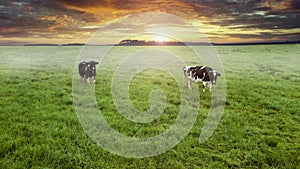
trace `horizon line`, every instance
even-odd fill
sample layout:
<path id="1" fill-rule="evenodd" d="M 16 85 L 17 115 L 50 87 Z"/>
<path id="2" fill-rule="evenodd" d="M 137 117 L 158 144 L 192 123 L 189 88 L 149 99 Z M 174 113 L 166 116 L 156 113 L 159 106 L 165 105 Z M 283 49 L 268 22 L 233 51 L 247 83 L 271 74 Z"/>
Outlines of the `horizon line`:
<path id="1" fill-rule="evenodd" d="M 0 46 L 189 46 L 187 45 L 196 46 L 206 46 L 211 45 L 220 46 L 241 45 L 257 45 L 261 44 L 264 45 L 271 44 L 269 45 L 276 44 L 300 44 L 300 40 L 296 40 L 278 41 L 271 41 L 251 42 L 211 42 L 213 43 L 205 42 L 190 42 L 170 41 L 154 41 L 136 40 L 140 42 L 140 44 L 133 43 L 133 44 L 128 43 L 104 44 L 96 44 L 76 43 L 65 43 L 61 44 L 57 43 L 10 43 L 0 43 Z M 136 41 L 134 40 L 133 40 L 131 41 Z"/>

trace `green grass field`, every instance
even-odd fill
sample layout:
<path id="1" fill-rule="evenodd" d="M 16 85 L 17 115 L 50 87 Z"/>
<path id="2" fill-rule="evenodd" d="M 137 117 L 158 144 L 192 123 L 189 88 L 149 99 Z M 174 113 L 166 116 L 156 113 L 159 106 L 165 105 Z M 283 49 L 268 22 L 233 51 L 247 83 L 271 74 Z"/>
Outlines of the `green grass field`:
<path id="1" fill-rule="evenodd" d="M 178 144 L 170 150 L 158 156 L 143 158 L 129 158 L 116 155 L 101 148 L 90 139 L 82 128 L 73 105 L 72 84 L 74 65 L 82 47 L 59 46 L 55 47 L 15 47 L 0 46 L 0 81 L 1 85 L 0 114 L 0 168 L 298 168 L 300 164 L 300 68 L 300 45 L 259 45 L 257 46 L 220 46 L 215 48 L 219 55 L 225 71 L 227 89 L 225 107 L 225 112 L 217 128 L 211 137 L 205 143 L 199 144 L 199 136 L 209 109 L 211 96 L 210 92 L 202 93 L 200 88 L 200 107 L 197 119 L 189 134 Z M 96 100 L 105 118 L 112 127 L 125 135 L 132 137 L 150 137 L 165 132 L 174 122 L 178 114 L 178 107 L 180 103 L 180 94 L 174 80 L 167 74 L 154 70 L 143 71 L 134 78 L 130 86 L 129 95 L 134 107 L 142 112 L 150 107 L 148 97 L 151 90 L 160 89 L 164 91 L 167 98 L 167 103 L 165 111 L 158 119 L 146 124 L 131 122 L 116 112 L 110 93 L 110 87 L 111 75 L 98 69 L 98 77 L 95 87 Z M 180 52 L 185 52 L 179 47 L 161 47 Z M 120 51 L 126 51 L 128 47 L 118 47 Z"/>

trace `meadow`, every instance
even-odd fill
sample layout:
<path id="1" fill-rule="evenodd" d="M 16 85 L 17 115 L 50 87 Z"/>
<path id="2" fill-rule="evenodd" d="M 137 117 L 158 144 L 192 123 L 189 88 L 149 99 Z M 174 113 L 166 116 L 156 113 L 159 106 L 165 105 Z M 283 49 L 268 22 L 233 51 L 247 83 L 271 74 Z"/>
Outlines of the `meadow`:
<path id="1" fill-rule="evenodd" d="M 224 67 L 224 73 L 222 77 L 226 78 L 226 97 L 224 113 L 218 126 L 211 137 L 204 143 L 199 144 L 199 136 L 211 104 L 212 93 L 208 92 L 203 93 L 199 84 L 199 110 L 197 114 L 197 119 L 189 132 L 180 143 L 165 153 L 156 156 L 143 158 L 130 158 L 117 155 L 105 150 L 99 146 L 87 135 L 78 118 L 74 107 L 73 74 L 81 47 L 63 46 L 0 46 L 0 81 L 1 85 L 0 114 L 0 168 L 297 168 L 300 164 L 300 67 L 300 44 L 295 45 L 264 45 L 242 46 L 220 46 L 214 47 Z M 87 84 L 80 80 L 79 75 L 74 74 L 75 82 L 95 89 L 97 105 L 106 121 L 115 129 L 126 136 L 139 138 L 146 137 L 151 137 L 164 132 L 174 123 L 178 114 L 180 102 L 180 94 L 178 86 L 172 77 L 163 72 L 151 69 L 141 72 L 132 79 L 129 88 L 129 97 L 133 105 L 137 110 L 144 111 L 152 107 L 148 102 L 150 91 L 158 89 L 164 91 L 166 98 L 166 107 L 164 113 L 150 123 L 136 123 L 125 118 L 117 112 L 111 93 L 111 81 L 113 73 L 108 67 L 118 63 L 108 58 L 109 65 L 98 69 L 98 74 L 96 84 Z M 167 48 L 183 55 L 186 51 L 178 47 L 171 47 L 166 46 L 157 48 Z M 146 47 L 116 47 L 124 55 L 132 48 L 148 48 Z M 186 58 L 191 65 L 199 62 L 191 59 L 186 54 Z M 96 127 L 95 131 L 102 130 Z"/>

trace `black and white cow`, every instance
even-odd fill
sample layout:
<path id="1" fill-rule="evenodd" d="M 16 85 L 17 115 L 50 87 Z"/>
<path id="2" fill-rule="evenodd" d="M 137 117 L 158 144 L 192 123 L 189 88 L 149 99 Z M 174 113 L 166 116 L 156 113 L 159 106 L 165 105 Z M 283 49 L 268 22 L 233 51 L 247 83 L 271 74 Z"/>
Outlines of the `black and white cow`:
<path id="1" fill-rule="evenodd" d="M 206 85 L 209 85 L 209 89 L 211 93 L 212 88 L 212 84 L 216 84 L 217 78 L 219 76 L 221 76 L 221 74 L 214 70 L 210 67 L 204 66 L 185 66 L 183 69 L 185 77 L 186 77 L 187 81 L 188 88 L 191 90 L 191 81 L 198 82 L 202 82 L 203 88 L 203 92 L 205 92 Z"/>
<path id="2" fill-rule="evenodd" d="M 85 78 L 89 84 L 90 82 L 89 78 L 90 79 L 94 79 L 93 80 L 94 83 L 96 79 L 96 65 L 99 63 L 95 61 L 91 61 L 87 62 L 83 61 L 84 62 L 79 63 L 78 69 L 79 71 L 79 75 L 80 73 L 81 78 Z"/>

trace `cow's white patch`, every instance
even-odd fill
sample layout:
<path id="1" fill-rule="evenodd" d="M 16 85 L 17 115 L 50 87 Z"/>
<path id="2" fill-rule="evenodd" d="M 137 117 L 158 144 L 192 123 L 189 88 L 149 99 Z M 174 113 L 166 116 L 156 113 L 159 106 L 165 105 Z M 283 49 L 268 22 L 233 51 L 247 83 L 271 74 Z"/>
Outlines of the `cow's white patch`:
<path id="1" fill-rule="evenodd" d="M 212 83 L 216 83 L 217 72 L 214 71 L 213 74 L 213 79 Z"/>

